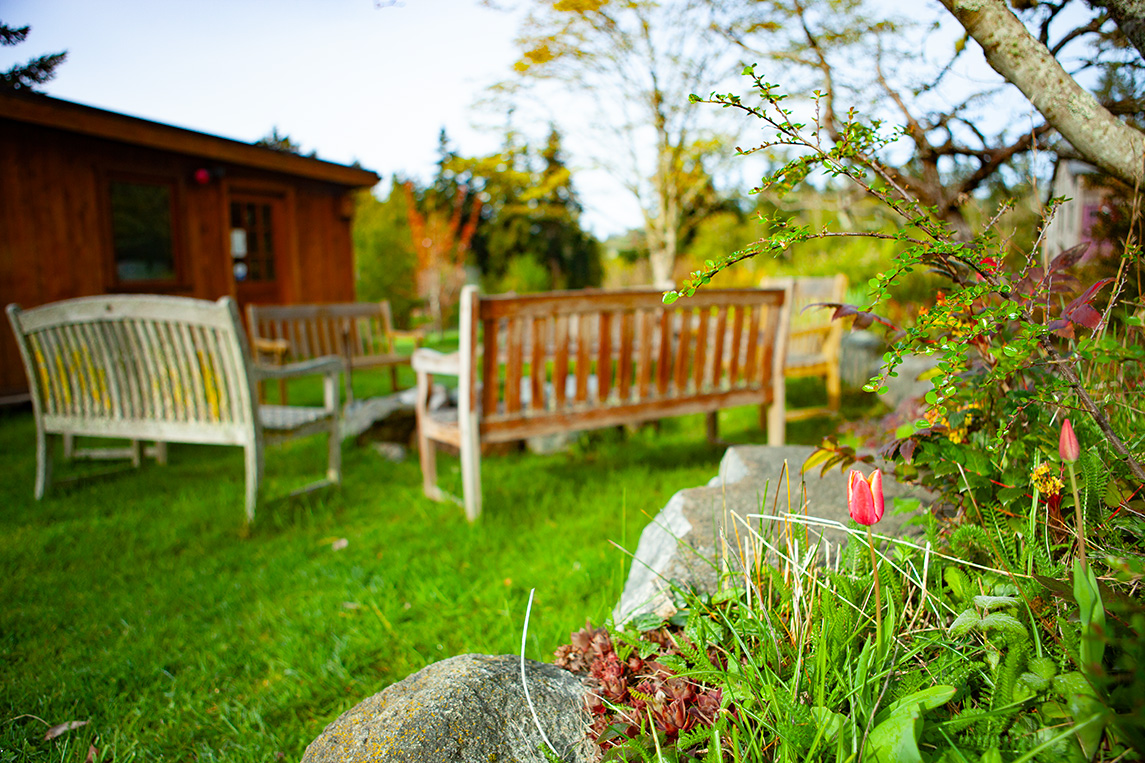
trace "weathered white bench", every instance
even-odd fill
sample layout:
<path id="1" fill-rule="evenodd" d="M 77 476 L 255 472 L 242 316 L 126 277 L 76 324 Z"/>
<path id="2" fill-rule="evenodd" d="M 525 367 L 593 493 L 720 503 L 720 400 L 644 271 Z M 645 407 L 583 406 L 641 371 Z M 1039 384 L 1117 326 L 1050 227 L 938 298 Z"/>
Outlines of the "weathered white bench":
<path id="1" fill-rule="evenodd" d="M 784 342 L 787 335 L 789 289 L 706 289 L 666 306 L 659 290 L 573 291 L 521 296 L 479 296 L 476 287 L 466 286 L 460 298 L 460 350 L 448 356 L 425 348 L 415 351 L 412 364 L 418 378 L 418 437 L 425 494 L 437 500 L 447 497 L 437 485 L 435 443 L 445 443 L 460 450 L 465 512 L 472 522 L 481 512 L 480 454 L 482 444 L 510 441 L 559 432 L 583 430 L 706 412 L 709 437 L 716 438 L 718 410 L 734 406 L 760 405 L 770 444 L 783 444 L 785 429 Z M 435 375 L 458 376 L 458 407 L 430 412 L 427 402 Z"/>
<path id="2" fill-rule="evenodd" d="M 401 331 L 394 328 L 390 304 L 385 300 L 378 302 L 282 305 L 247 305 L 248 325 L 256 355 L 266 356 L 277 360 L 301 361 L 328 355 L 336 355 L 343 358 L 346 364 L 346 403 L 353 403 L 353 371 L 372 368 L 390 368 L 393 392 L 398 390 L 398 366 L 410 364 L 410 354 L 398 352 L 396 340 L 401 337 L 412 338 L 416 349 L 421 339 L 419 332 Z M 279 402 L 286 403 L 285 383 L 280 383 Z"/>
<path id="3" fill-rule="evenodd" d="M 265 444 L 323 432 L 328 436 L 327 477 L 297 492 L 301 492 L 341 482 L 338 381 L 343 365 L 335 356 L 279 367 L 261 367 L 252 362 L 237 307 L 229 296 L 214 302 L 177 297 L 142 295 L 113 295 L 73 299 L 26 310 L 10 304 L 6 309 L 24 361 L 32 398 L 37 434 L 36 499 L 42 499 L 51 482 L 53 436 L 121 438 L 134 441 L 126 453 L 101 449 L 73 454 L 103 457 L 128 454 L 137 466 L 140 461 L 139 441 L 201 443 L 243 446 L 246 456 L 246 519 L 252 520 L 260 499 Z M 325 375 L 325 405 L 318 407 L 260 405 L 257 401 L 257 381 L 317 374 Z"/>

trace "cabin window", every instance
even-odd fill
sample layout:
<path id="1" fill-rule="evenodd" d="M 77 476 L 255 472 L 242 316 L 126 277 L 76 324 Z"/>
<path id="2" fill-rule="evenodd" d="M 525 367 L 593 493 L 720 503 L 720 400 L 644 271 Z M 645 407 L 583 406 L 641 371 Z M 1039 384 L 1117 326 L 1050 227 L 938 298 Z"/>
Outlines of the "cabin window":
<path id="1" fill-rule="evenodd" d="M 176 276 L 172 224 L 172 187 L 167 184 L 112 180 L 110 184 L 110 198 L 113 247 L 117 280 L 121 283 L 139 281 L 173 281 Z"/>

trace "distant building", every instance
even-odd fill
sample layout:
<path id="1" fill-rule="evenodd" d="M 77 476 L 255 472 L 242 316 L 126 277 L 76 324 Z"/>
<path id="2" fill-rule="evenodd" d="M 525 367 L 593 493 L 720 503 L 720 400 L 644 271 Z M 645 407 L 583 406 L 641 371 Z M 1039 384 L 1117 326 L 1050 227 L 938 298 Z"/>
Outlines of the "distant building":
<path id="1" fill-rule="evenodd" d="M 226 139 L 35 94 L 0 92 L 0 307 L 14 301 L 26 308 L 67 298 L 108 293 L 147 292 L 211 299 L 230 294 L 242 304 L 347 301 L 354 300 L 354 271 L 351 232 L 354 189 L 372 187 L 380 179 L 374 172 Z M 27 392 L 23 366 L 6 320 L 0 332 L 0 399 Z"/>
<path id="2" fill-rule="evenodd" d="M 1047 262 L 1060 253 L 1084 241 L 1092 241 L 1091 232 L 1096 217 L 1107 206 L 1114 191 L 1102 181 L 1099 171 L 1089 164 L 1074 160 L 1058 161 L 1055 167 L 1050 193 L 1050 197 L 1064 197 L 1069 199 L 1059 206 L 1047 229 L 1043 244 L 1043 258 Z M 1087 250 L 1087 257 L 1112 253 L 1112 245 L 1107 241 Z"/>

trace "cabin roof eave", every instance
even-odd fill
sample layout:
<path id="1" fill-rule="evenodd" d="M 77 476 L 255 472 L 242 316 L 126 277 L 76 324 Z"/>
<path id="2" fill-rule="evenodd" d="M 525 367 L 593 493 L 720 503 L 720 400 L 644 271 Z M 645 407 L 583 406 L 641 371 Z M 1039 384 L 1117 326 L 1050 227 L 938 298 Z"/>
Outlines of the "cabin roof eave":
<path id="1" fill-rule="evenodd" d="M 136 145 L 199 157 L 205 160 L 230 163 L 350 187 L 373 187 L 381 178 L 370 170 L 279 151 L 265 147 L 138 118 L 44 95 L 0 92 L 0 118 Z"/>

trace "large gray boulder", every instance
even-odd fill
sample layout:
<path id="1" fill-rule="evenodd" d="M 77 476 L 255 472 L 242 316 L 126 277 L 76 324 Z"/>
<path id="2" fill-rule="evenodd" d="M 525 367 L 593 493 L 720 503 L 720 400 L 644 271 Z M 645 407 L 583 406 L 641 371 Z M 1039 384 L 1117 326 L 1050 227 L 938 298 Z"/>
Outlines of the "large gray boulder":
<path id="1" fill-rule="evenodd" d="M 801 477 L 800 468 L 815 448 L 809 446 L 734 446 L 725 453 L 717 475 L 707 486 L 683 490 L 675 494 L 641 534 L 622 596 L 612 614 L 617 625 L 643 613 L 670 614 L 672 610 L 671 581 L 709 592 L 717 591 L 722 574 L 735 574 L 751 564 L 754 554 L 767 555 L 767 562 L 775 563 L 775 554 L 759 543 L 748 542 L 753 530 L 761 532 L 780 553 L 802 557 L 815 545 L 820 555 L 833 559 L 848 536 L 838 525 L 846 526 L 850 519 L 847 501 L 846 475 L 836 468 L 820 478 L 818 468 Z M 892 512 L 894 498 L 917 498 L 926 506 L 930 498 L 914 488 L 895 482 L 884 468 L 884 494 L 888 505 L 885 516 L 873 529 L 879 534 L 893 536 L 901 533 L 906 516 Z M 808 525 L 755 518 L 751 515 L 782 516 L 791 512 L 837 525 Z M 783 477 L 785 466 L 791 482 Z"/>
<path id="2" fill-rule="evenodd" d="M 463 761 L 467 763 L 544 763 L 543 742 L 525 698 L 519 657 L 468 654 L 453 657 L 429 666 L 356 705 L 330 724 L 307 748 L 301 763 L 429 763 Z M 548 740 L 566 762 L 585 763 L 595 760 L 598 753 L 586 734 L 590 719 L 584 700 L 586 689 L 576 675 L 550 664 L 525 661 L 529 695 Z"/>

